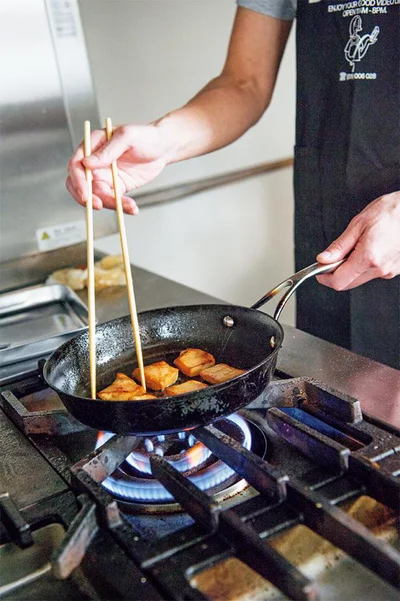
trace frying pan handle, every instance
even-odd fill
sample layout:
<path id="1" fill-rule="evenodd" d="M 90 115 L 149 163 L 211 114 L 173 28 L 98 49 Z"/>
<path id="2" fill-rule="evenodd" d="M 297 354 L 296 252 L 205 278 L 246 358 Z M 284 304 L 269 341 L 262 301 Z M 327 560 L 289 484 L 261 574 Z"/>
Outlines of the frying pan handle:
<path id="1" fill-rule="evenodd" d="M 274 317 L 277 321 L 279 318 L 281 313 L 287 302 L 296 290 L 305 280 L 323 273 L 329 273 L 333 271 L 343 263 L 346 259 L 341 260 L 330 264 L 325 264 L 315 263 L 299 271 L 287 279 L 283 281 L 264 295 L 264 296 L 251 306 L 252 309 L 257 309 L 264 305 L 272 298 L 278 294 L 286 288 L 289 288 L 279 302 L 275 310 Z"/>

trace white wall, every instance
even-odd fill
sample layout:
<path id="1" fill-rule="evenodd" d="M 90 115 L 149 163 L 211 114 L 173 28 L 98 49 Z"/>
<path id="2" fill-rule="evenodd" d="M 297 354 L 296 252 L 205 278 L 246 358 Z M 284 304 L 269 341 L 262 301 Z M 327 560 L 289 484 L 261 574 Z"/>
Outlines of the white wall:
<path id="1" fill-rule="evenodd" d="M 142 209 L 138 218 L 128 218 L 127 223 L 131 260 L 138 265 L 228 301 L 240 304 L 250 304 L 268 289 L 293 272 L 292 169 L 285 170 L 200 194 L 172 204 Z M 149 121 L 184 103 L 222 68 L 235 11 L 235 0 L 95 0 L 79 0 L 101 115 L 111 116 L 114 123 Z M 256 126 L 238 141 L 227 148 L 206 156 L 169 167 L 147 190 L 228 171 L 292 155 L 294 135 L 294 52 L 291 38 L 284 58 L 272 104 L 267 113 Z M 109 252 L 118 252 L 118 238 L 113 236 L 96 242 L 96 247 Z M 293 323 L 293 308 L 285 311 L 284 321 Z"/>

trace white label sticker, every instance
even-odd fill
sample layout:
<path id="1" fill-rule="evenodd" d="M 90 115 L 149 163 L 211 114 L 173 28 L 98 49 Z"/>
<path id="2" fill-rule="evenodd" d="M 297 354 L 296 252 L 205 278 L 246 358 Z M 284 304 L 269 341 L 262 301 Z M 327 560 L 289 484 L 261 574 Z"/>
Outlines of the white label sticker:
<path id="1" fill-rule="evenodd" d="M 80 220 L 41 228 L 35 232 L 39 250 L 42 251 L 47 251 L 61 247 L 75 244 L 84 241 L 86 238 L 86 224 L 84 220 Z"/>
<path id="2" fill-rule="evenodd" d="M 74 6 L 75 2 L 71 2 L 71 0 L 50 0 L 49 7 L 51 15 L 53 18 L 55 36 L 59 38 L 76 37 L 77 33 L 77 28 L 74 13 Z"/>

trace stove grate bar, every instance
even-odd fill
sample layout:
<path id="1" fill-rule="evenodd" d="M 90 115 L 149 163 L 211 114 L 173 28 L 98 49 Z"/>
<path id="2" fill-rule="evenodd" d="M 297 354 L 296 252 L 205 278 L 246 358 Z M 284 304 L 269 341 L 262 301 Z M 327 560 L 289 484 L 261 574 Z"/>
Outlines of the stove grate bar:
<path id="1" fill-rule="evenodd" d="M 21 514 L 8 493 L 0 494 L 0 522 L 5 529 L 11 540 L 16 542 L 21 548 L 27 547 L 33 543 L 32 533 L 29 525 Z"/>
<path id="2" fill-rule="evenodd" d="M 240 503 L 235 506 L 235 512 L 246 521 L 256 518 L 260 515 L 264 514 L 266 510 L 266 500 L 264 496 L 260 495 L 257 495 Z M 267 509 L 270 510 L 275 507 L 279 507 L 282 505 L 276 504 L 277 505 L 271 504 L 273 505 L 267 506 Z"/>
<path id="3" fill-rule="evenodd" d="M 300 407 L 308 409 L 312 407 L 316 413 L 320 414 L 323 419 L 327 414 L 337 419 L 343 423 L 356 424 L 362 421 L 362 413 L 360 401 L 352 397 L 341 392 L 339 395 L 337 390 L 331 388 L 319 382 L 304 378 L 305 399 L 300 402 Z"/>
<path id="4" fill-rule="evenodd" d="M 142 555 L 141 564 L 141 568 L 148 568 L 165 560 L 176 554 L 191 548 L 190 553 L 192 553 L 192 549 L 199 543 L 204 547 L 204 541 L 210 538 L 210 534 L 204 534 L 204 529 L 197 526 L 196 524 L 185 527 L 175 532 L 169 534 L 148 545 L 143 551 Z"/>
<path id="5" fill-rule="evenodd" d="M 75 494 L 69 490 L 59 494 L 37 502 L 21 510 L 22 515 L 30 525 L 32 532 L 50 523 L 59 523 L 67 529 L 72 522 L 79 508 Z"/>
<path id="6" fill-rule="evenodd" d="M 192 546 L 190 556 L 193 550 L 202 546 L 197 543 L 205 538 L 197 532 L 193 537 L 193 529 L 189 527 L 186 539 L 183 531 L 175 534 L 181 539 L 178 548 L 174 537 L 169 537 L 164 546 L 164 553 L 160 553 L 160 545 L 155 543 L 153 548 L 137 533 L 133 527 L 120 512 L 116 501 L 83 469 L 75 468 L 74 476 L 80 489 L 85 491 L 96 504 L 98 514 L 102 523 L 106 528 L 118 546 L 126 552 L 127 556 L 131 558 L 142 575 L 141 582 L 150 584 L 166 592 L 174 590 L 173 598 L 177 600 L 206 601 L 204 596 L 198 591 L 190 587 L 183 574 L 182 569 L 178 569 L 173 576 L 173 583 L 171 583 L 171 573 L 162 569 L 163 563 L 181 551 L 186 555 L 183 549 Z"/>
<path id="7" fill-rule="evenodd" d="M 292 378 L 289 374 L 280 374 L 275 371 L 275 376 L 283 377 L 283 379 L 274 380 L 269 385 L 266 394 L 247 405 L 245 409 L 267 409 L 273 407 L 299 407 L 316 414 L 323 419 L 327 417 L 342 424 L 355 425 L 362 421 L 362 414 L 360 401 L 325 385 L 320 381 L 307 377 Z"/>
<path id="8" fill-rule="evenodd" d="M 22 432 L 28 435 L 37 434 L 43 434 L 56 435 L 67 434 L 84 430 L 87 426 L 84 426 L 64 410 L 59 409 L 55 409 L 47 411 L 28 411 L 16 396 L 12 392 L 5 390 L 0 395 L 2 399 L 1 405 L 5 413 Z"/>
<path id="9" fill-rule="evenodd" d="M 357 482 L 351 479 L 346 475 L 341 475 L 333 481 L 327 483 L 321 487 L 317 487 L 318 494 L 322 496 L 325 503 L 337 506 L 347 501 L 355 500 L 366 493 L 365 487 Z M 305 483 L 303 477 L 299 478 L 303 487 Z"/>
<path id="10" fill-rule="evenodd" d="M 68 578 L 71 574 L 80 564 L 86 552 L 98 530 L 98 526 L 96 516 L 96 505 L 85 495 L 80 495 L 78 499 L 82 506 L 79 512 L 73 520 L 68 530 L 64 539 L 52 558 L 52 566 L 55 577 L 62 580 Z"/>
<path id="11" fill-rule="evenodd" d="M 286 484 L 288 477 L 280 470 L 267 463 L 250 451 L 249 451 L 230 437 L 210 425 L 196 430 L 194 434 L 196 438 L 204 444 L 217 456 L 250 484 L 259 483 L 262 487 L 265 495 L 273 502 L 281 502 L 286 496 Z"/>
<path id="12" fill-rule="evenodd" d="M 341 474 L 321 466 L 317 466 L 312 468 L 300 477 L 303 484 L 312 490 L 317 490 L 330 484 L 334 484 L 338 479 L 342 477 Z"/>
<path id="13" fill-rule="evenodd" d="M 218 525 L 218 521 L 217 512 L 219 511 L 218 504 L 183 475 L 164 459 L 155 454 L 150 456 L 150 463 L 153 476 L 165 486 L 164 482 L 167 478 L 167 490 L 173 495 L 174 499 L 180 503 L 194 520 L 205 528 L 207 532 L 212 533 L 216 532 Z"/>
<path id="14" fill-rule="evenodd" d="M 302 523 L 302 517 L 299 513 L 294 511 L 287 503 L 283 503 L 277 506 L 269 508 L 265 506 L 265 497 L 264 500 L 264 512 L 255 518 L 244 518 L 245 523 L 248 523 L 259 535 L 262 539 L 272 537 L 297 525 Z"/>
<path id="15" fill-rule="evenodd" d="M 400 439 L 400 428 L 399 428 L 392 424 L 385 422 L 382 420 L 367 413 L 363 412 L 363 423 L 372 426 L 377 430 L 386 432 Z"/>
<path id="16" fill-rule="evenodd" d="M 81 469 L 86 472 L 96 483 L 101 483 L 116 470 L 119 466 L 138 445 L 141 439 L 135 436 L 113 436 L 100 447 L 78 462 L 71 468 L 73 474 Z"/>
<path id="17" fill-rule="evenodd" d="M 352 455 L 349 460 L 349 473 L 356 479 L 362 482 L 365 486 L 367 491 L 372 496 L 382 503 L 392 508 L 397 514 L 399 510 L 400 488 L 400 480 L 395 476 L 388 472 L 384 467 L 384 461 L 382 461 L 382 467 L 378 464 L 361 456 L 356 456 Z M 400 453 L 398 456 L 398 465 L 400 470 Z"/>
<path id="18" fill-rule="evenodd" d="M 165 601 L 166 597 L 160 592 L 159 587 L 156 588 L 150 580 L 115 540 L 111 532 L 101 529 L 95 536 L 82 563 L 82 569 L 86 578 L 95 585 L 96 590 L 100 592 L 102 600 L 134 601 Z"/>
<path id="19" fill-rule="evenodd" d="M 162 553 L 158 544 L 154 548 L 155 555 L 151 556 L 150 546 L 137 535 L 128 521 L 122 516 L 121 523 L 109 530 L 111 535 L 120 548 L 124 550 L 143 574 L 144 579 L 168 595 L 164 599 L 173 599 L 177 601 L 206 601 L 205 597 L 199 592 L 190 587 L 185 577 L 185 571 L 180 560 L 175 570 L 165 569 L 165 565 L 175 561 L 175 558 L 183 556 L 185 560 L 192 557 L 195 550 L 200 548 L 204 558 L 203 545 L 195 544 L 199 541 L 198 534 L 192 538 L 192 528 L 188 528 L 188 538 L 193 546 L 189 552 L 181 546 Z M 173 545 L 175 541 L 168 538 L 168 542 Z"/>
<path id="20" fill-rule="evenodd" d="M 346 472 L 363 485 L 371 495 L 397 512 L 399 504 L 400 492 L 400 480 L 394 476 L 392 462 L 388 461 L 395 453 L 398 439 L 388 432 L 381 433 L 380 438 L 376 436 L 368 445 L 353 451 L 314 428 L 293 416 L 298 413 L 289 414 L 286 409 L 270 408 L 266 415 L 268 423 L 277 434 L 304 454 L 322 466 L 328 467 L 341 473 Z M 347 437 L 353 444 L 353 440 L 343 433 L 343 441 Z M 362 424 L 358 424 L 359 432 L 363 434 L 361 430 Z M 400 454 L 398 462 L 400 470 Z M 332 426 L 326 426 L 329 430 Z"/>
<path id="21" fill-rule="evenodd" d="M 385 470 L 387 472 L 393 477 L 397 477 L 400 476 L 400 450 L 393 452 L 393 454 L 389 455 L 379 462 L 380 468 Z"/>
<path id="22" fill-rule="evenodd" d="M 89 495 L 93 501 L 97 504 L 98 508 L 99 517 L 106 527 L 112 528 L 120 524 L 122 520 L 122 517 L 115 499 L 108 493 L 96 482 L 92 478 L 88 473 L 81 469 L 76 469 L 74 472 L 74 476 L 76 480 L 77 486 Z"/>
<path id="23" fill-rule="evenodd" d="M 149 573 L 157 582 L 161 584 L 165 592 L 165 599 L 177 601 L 209 601 L 209 597 L 205 597 L 199 590 L 191 586 L 188 580 L 191 576 L 192 570 L 192 564 L 197 561 L 196 566 L 200 566 L 204 563 L 205 549 L 201 549 L 198 553 L 191 552 L 189 556 L 184 553 L 180 553 L 159 564 L 149 569 Z M 214 565 L 211 558 L 205 567 Z M 224 555 L 219 554 L 217 559 L 224 558 Z"/>
<path id="24" fill-rule="evenodd" d="M 313 584 L 305 577 L 289 562 L 274 549 L 260 539 L 259 535 L 249 526 L 242 521 L 240 517 L 231 510 L 222 510 L 216 511 L 213 501 L 204 493 L 198 489 L 164 459 L 154 454 L 151 458 L 151 465 L 154 474 L 192 517 L 201 525 L 207 529 L 211 528 L 209 517 L 212 515 L 212 527 L 216 523 L 218 533 L 231 542 L 234 546 L 237 557 L 292 599 L 310 601 L 316 598 L 316 592 Z M 195 505 L 202 505 L 201 510 Z M 204 507 L 207 502 L 208 508 Z"/>
<path id="25" fill-rule="evenodd" d="M 288 500 L 292 506 L 301 511 L 306 525 L 370 569 L 382 578 L 397 588 L 400 588 L 400 553 L 393 548 L 390 544 L 377 538 L 364 525 L 353 518 L 340 508 L 334 505 L 330 505 L 320 493 L 308 490 L 298 481 L 291 479 L 288 484 Z"/>
<path id="26" fill-rule="evenodd" d="M 13 377 L 12 379 L 8 379 L 5 383 L 3 378 L 0 383 L 0 391 L 9 390 L 16 393 L 21 397 L 36 391 L 40 388 L 43 388 L 44 382 L 41 376 L 41 369 L 37 368 L 33 370 L 28 374 Z"/>
<path id="27" fill-rule="evenodd" d="M 372 570 L 378 575 L 395 586 L 399 586 L 400 570 L 400 554 L 387 543 L 378 539 L 364 526 L 349 516 L 342 510 L 330 504 L 323 494 L 311 490 L 295 479 L 291 477 L 286 483 L 289 504 L 296 510 L 302 512 L 305 523 L 319 534 L 326 538 Z M 211 449 L 220 459 L 231 465 L 232 458 L 230 452 L 231 438 L 218 436 L 219 445 Z M 265 488 L 265 480 L 255 477 L 250 483 L 262 494 L 268 496 L 270 494 L 269 489 Z M 346 495 L 354 496 L 355 492 L 350 482 Z M 251 453 L 244 454 L 244 449 L 240 447 L 242 454 L 242 463 Z M 207 427 L 210 440 L 214 433 L 211 428 Z M 264 460 L 260 460 L 264 465 L 269 466 Z M 357 541 L 356 546 L 353 541 Z"/>
<path id="28" fill-rule="evenodd" d="M 64 481 L 70 486 L 72 485 L 71 463 L 63 451 L 59 447 L 55 445 L 52 436 L 41 435 L 39 436 L 28 437 L 30 441 L 33 445 L 41 454 L 45 459 L 57 472 Z"/>
<path id="29" fill-rule="evenodd" d="M 86 493 L 95 503 L 97 507 L 97 514 L 101 525 L 107 528 L 116 541 L 125 549 L 139 567 L 147 555 L 147 544 L 135 529 L 124 517 L 119 508 L 116 500 L 102 487 L 100 482 L 96 482 L 84 469 L 78 468 L 75 464 L 73 474 L 78 487 Z"/>
<path id="30" fill-rule="evenodd" d="M 267 421 L 270 426 L 278 435 L 301 451 L 305 455 L 315 460 L 320 464 L 342 472 L 348 469 L 350 450 L 341 444 L 329 438 L 329 437 L 292 416 L 277 408 L 272 408 L 266 413 Z"/>

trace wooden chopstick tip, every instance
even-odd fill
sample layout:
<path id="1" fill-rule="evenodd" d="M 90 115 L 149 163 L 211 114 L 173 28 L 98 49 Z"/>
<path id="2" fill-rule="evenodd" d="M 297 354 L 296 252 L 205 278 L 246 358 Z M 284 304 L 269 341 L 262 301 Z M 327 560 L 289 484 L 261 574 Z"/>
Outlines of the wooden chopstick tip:
<path id="1" fill-rule="evenodd" d="M 112 121 L 110 117 L 107 117 L 105 120 L 105 126 L 106 136 L 107 140 L 110 140 L 112 136 L 113 132 L 113 130 Z"/>

